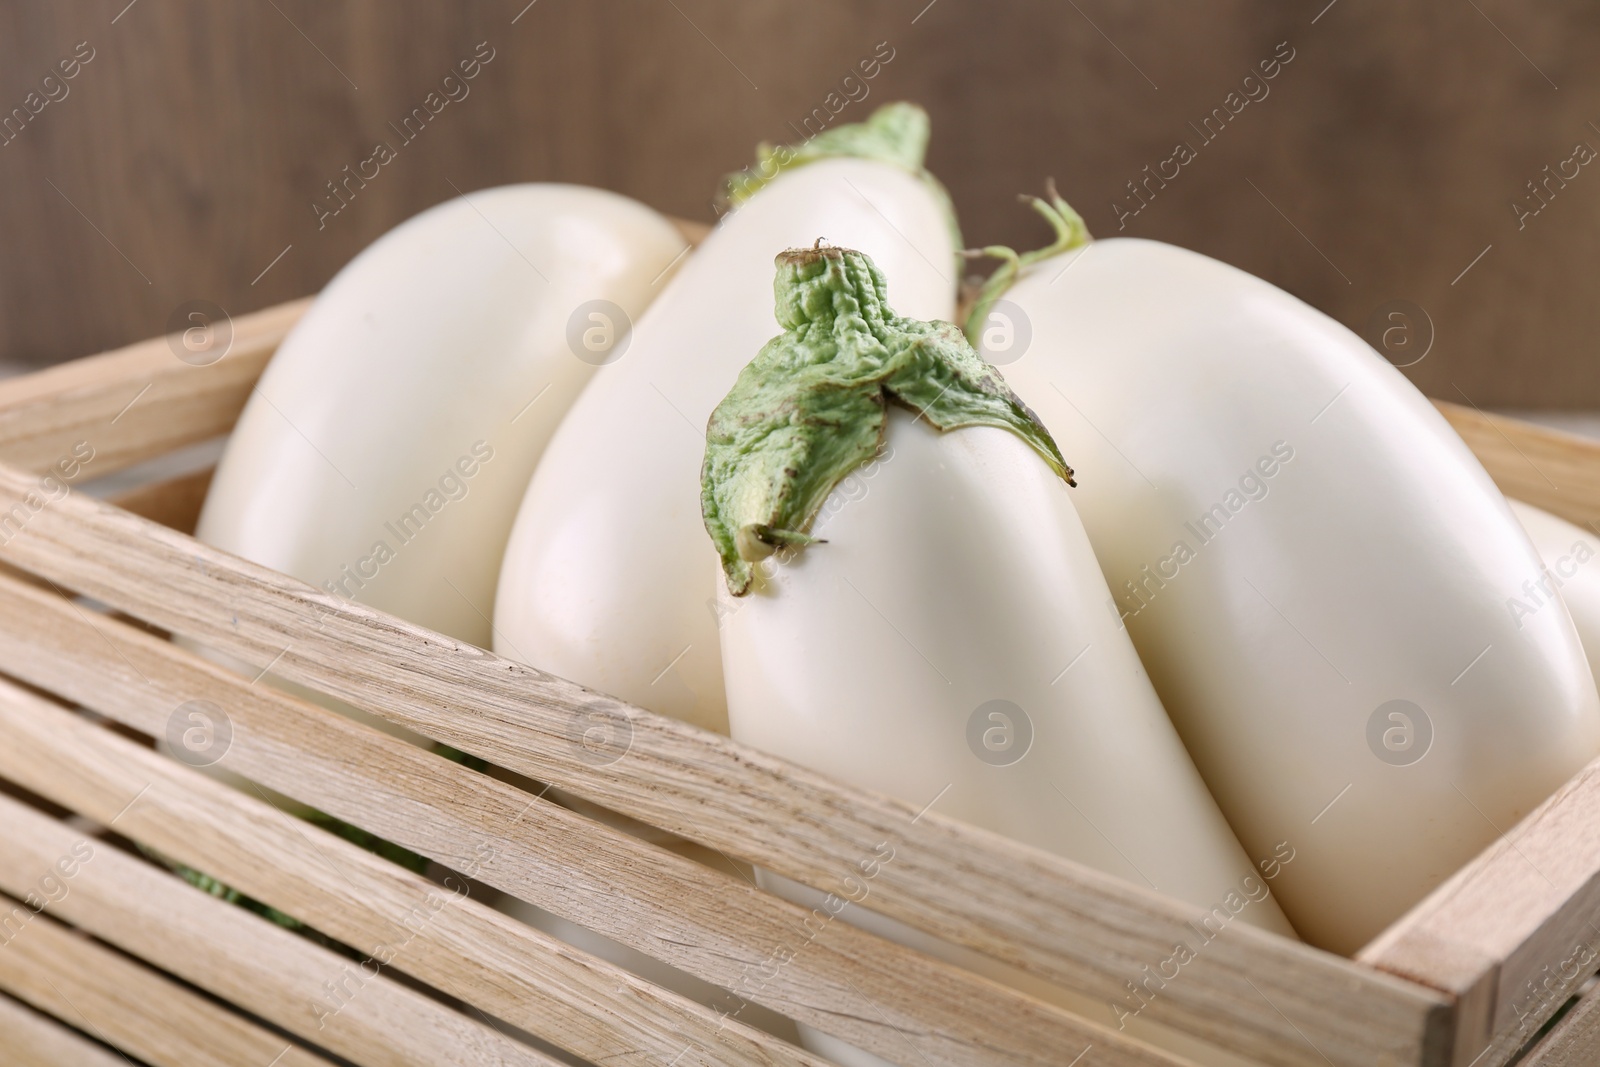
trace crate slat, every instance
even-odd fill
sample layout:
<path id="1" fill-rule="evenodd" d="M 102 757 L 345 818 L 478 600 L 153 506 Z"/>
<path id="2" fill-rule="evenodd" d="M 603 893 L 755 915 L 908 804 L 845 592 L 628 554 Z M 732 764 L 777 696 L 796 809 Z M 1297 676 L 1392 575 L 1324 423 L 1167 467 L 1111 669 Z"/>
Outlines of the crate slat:
<path id="1" fill-rule="evenodd" d="M 52 1018 L 22 1004 L 4 994 L 0 994 L 0 1046 L 6 1050 L 8 1067 L 62 1067 L 69 1064 L 73 1067 L 128 1067 L 128 1061 L 114 1052 L 109 1051 Z"/>
<path id="2" fill-rule="evenodd" d="M 111 619 L 96 620 L 97 642 L 110 642 L 120 667 L 104 685 L 90 664 L 61 653 L 90 639 L 84 616 L 58 598 L 9 581 L 0 594 L 1 644 L 16 670 L 145 731 L 161 732 L 176 703 L 200 695 L 227 708 L 235 733 L 225 766 L 460 869 L 487 849 L 493 857 L 477 866 L 474 876 L 724 986 L 735 985 L 747 969 L 763 966 L 767 945 L 788 946 L 797 953 L 756 987 L 743 986 L 748 998 L 821 1027 L 894 1060 L 912 1050 L 936 1063 L 1051 1063 L 1052 1048 L 1095 1043 L 1106 1063 L 1172 1062 L 1136 1051 L 1116 1035 L 841 923 L 825 924 L 821 936 L 807 935 L 809 911 L 427 753 L 318 707 L 257 686 Z M 57 635 L 30 642 L 20 630 Z M 232 885 L 234 876 L 194 863 Z"/>
<path id="3" fill-rule="evenodd" d="M 458 869 L 472 857 L 474 843 L 494 849 L 496 859 L 478 870 L 477 879 L 603 931 L 606 935 L 654 955 L 663 955 L 657 933 L 672 919 L 649 911 L 630 929 L 624 926 L 633 908 L 582 868 L 649 867 L 652 881 L 665 877 L 659 865 L 672 859 L 625 838 L 619 855 L 596 851 L 597 838 L 613 833 L 509 786 L 479 776 L 273 688 L 256 685 L 125 624 L 98 616 L 88 616 L 53 594 L 0 577 L 0 656 L 12 675 L 147 734 L 162 735 L 172 709 L 187 699 L 206 699 L 227 710 L 233 738 L 220 766 Z M 669 899 L 712 892 L 691 881 L 666 894 Z M 570 879 L 586 880 L 575 901 L 561 892 Z M 551 838 L 548 831 L 557 820 L 572 828 L 568 836 Z M 714 955 L 738 952 L 735 939 L 723 947 L 707 942 Z M 737 922 L 719 903 L 711 910 L 729 924 Z M 573 866 L 574 852 L 588 848 L 590 859 Z M 596 900 L 603 901 L 599 911 L 574 912 Z M 697 938 L 716 939 L 717 930 L 697 931 Z M 705 872 L 689 866 L 690 877 L 706 878 Z M 903 965 L 916 968 L 921 961 L 905 956 Z M 923 981 L 920 968 L 908 974 L 913 982 Z"/>
<path id="4" fill-rule="evenodd" d="M 690 1064 L 817 1064 L 814 1058 L 591 958 L 466 897 L 464 885 L 440 886 L 128 740 L 10 683 L 0 680 L 0 727 L 11 743 L 0 747 L 0 774 L 37 794 L 156 849 L 369 954 L 389 957 L 391 967 L 595 1062 L 625 1062 L 632 1055 Z"/>
<path id="5" fill-rule="evenodd" d="M 88 477 L 100 477 L 173 450 L 229 432 L 262 370 L 286 333 L 310 305 L 309 298 L 233 318 L 233 343 L 225 358 L 210 366 L 193 366 L 178 359 L 164 336 L 104 354 L 63 364 L 25 376 L 0 381 L 0 453 L 11 463 L 34 472 L 44 471 L 81 441 L 92 443 L 96 456 L 86 469 Z"/>
<path id="6" fill-rule="evenodd" d="M 1600 517 L 1600 443 L 1587 438 L 1437 399 L 1434 403 L 1477 456 L 1503 493 L 1591 529 Z"/>
<path id="7" fill-rule="evenodd" d="M 0 557 L 174 632 L 185 634 L 491 761 L 827 891 L 840 890 L 853 868 L 839 856 L 868 856 L 885 840 L 897 850 L 872 883 L 874 907 L 922 928 L 1020 965 L 1107 1002 L 1105 1024 L 1143 965 L 1159 962 L 1188 931 L 1193 909 L 1086 868 L 897 802 L 843 786 L 680 722 L 657 717 L 301 584 L 75 493 L 43 509 L 0 552 Z M 1193 981 L 1171 983 L 1149 1008 L 1150 1015 L 1269 1064 L 1316 1065 L 1331 1057 L 1363 1066 L 1384 1055 L 1431 1063 L 1445 1032 L 1448 999 L 1296 943 L 1235 924 L 1192 964 Z M 625 758 L 601 766 L 579 759 L 581 728 L 595 714 L 625 722 L 633 740 Z M 0 503 L 29 488 L 26 475 L 0 467 Z M 1351 1014 L 1367 1021 L 1360 1029 L 1347 1026 Z"/>
<path id="8" fill-rule="evenodd" d="M 197 1064 L 213 1064 L 219 1067 L 331 1067 L 329 1061 L 221 1007 L 156 972 L 79 935 L 49 916 L 48 911 L 34 916 L 0 950 L 0 989 L 157 1067 L 193 1067 Z M 0 911 L 29 910 L 18 901 L 0 894 Z"/>
<path id="9" fill-rule="evenodd" d="M 92 851 L 67 884 L 66 894 L 48 908 L 50 914 L 294 1034 L 364 1067 L 427 1067 L 447 1063 L 464 1067 L 558 1067 L 554 1060 L 375 972 L 247 911 L 195 889 L 177 877 L 127 855 L 9 797 L 0 794 L 0 889 L 18 898 L 34 888 L 29 881 L 87 842 Z"/>
<path id="10" fill-rule="evenodd" d="M 1518 1067 L 1591 1067 L 1600 1062 L 1600 997 L 1592 990 L 1571 1010 L 1531 1052 L 1528 1058 Z"/>
<path id="11" fill-rule="evenodd" d="M 1595 761 L 1459 872 L 1358 954 L 1362 962 L 1457 995 L 1464 1002 L 1456 1062 L 1469 1065 L 1493 1040 L 1497 1055 L 1513 1054 L 1600 964 L 1600 821 L 1600 761 Z M 1580 960 L 1570 976 L 1561 974 L 1561 962 Z"/>

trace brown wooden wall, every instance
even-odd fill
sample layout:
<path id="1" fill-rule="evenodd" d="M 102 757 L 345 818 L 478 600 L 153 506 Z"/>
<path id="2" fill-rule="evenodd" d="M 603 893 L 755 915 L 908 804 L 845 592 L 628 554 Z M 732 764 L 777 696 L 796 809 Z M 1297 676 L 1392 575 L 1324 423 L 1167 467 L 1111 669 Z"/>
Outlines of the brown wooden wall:
<path id="1" fill-rule="evenodd" d="M 1600 5 L 1535 0 L 1217 0 L 1140 4 L 1111 0 L 841 2 L 837 0 L 497 0 L 462 4 L 414 0 L 14 0 L 0 7 L 0 115 L 20 105 L 81 41 L 94 55 L 0 151 L 0 359 L 60 360 L 160 332 L 177 305 L 198 297 L 240 312 L 313 291 L 355 252 L 398 221 L 461 190 L 527 179 L 605 185 L 682 215 L 707 219 L 718 176 L 745 163 L 756 140 L 780 139 L 883 42 L 894 55 L 841 118 L 897 97 L 921 101 L 935 118 L 931 166 L 952 189 L 969 243 L 1036 243 L 1041 233 L 1012 197 L 1052 175 L 1101 237 L 1120 230 L 1114 202 L 1185 140 L 1197 154 L 1121 231 L 1189 246 L 1269 278 L 1360 331 L 1391 300 L 1423 307 L 1437 334 L 1427 358 L 1407 370 L 1430 394 L 1490 406 L 1600 407 L 1593 349 L 1600 315 L 1592 278 L 1600 251 L 1600 169 L 1571 162 L 1576 144 L 1600 145 Z M 354 165 L 483 41 L 495 58 L 336 216 L 319 221 L 313 206 Z M 1294 56 L 1208 144 L 1192 128 L 1236 90 L 1285 41 Z M 1511 204 L 1548 165 L 1577 176 L 1547 183 L 1549 204 L 1520 224 Z"/>

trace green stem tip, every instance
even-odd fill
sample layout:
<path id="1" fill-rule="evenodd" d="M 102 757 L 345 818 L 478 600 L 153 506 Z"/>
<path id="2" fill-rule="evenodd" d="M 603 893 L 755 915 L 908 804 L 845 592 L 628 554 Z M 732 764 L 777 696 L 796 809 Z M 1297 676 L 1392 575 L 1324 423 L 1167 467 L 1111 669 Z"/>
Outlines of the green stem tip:
<path id="1" fill-rule="evenodd" d="M 1045 247 L 1020 255 L 1011 248 L 998 245 L 969 250 L 964 254 L 970 258 L 990 257 L 1002 260 L 1001 264 L 979 290 L 965 323 L 966 336 L 976 345 L 982 329 L 993 306 L 1013 284 L 1025 268 L 1043 260 L 1086 245 L 1092 239 L 1082 217 L 1058 194 L 1053 178 L 1046 182 L 1047 199 L 1022 194 L 1019 198 L 1047 221 L 1055 232 L 1055 240 Z"/>

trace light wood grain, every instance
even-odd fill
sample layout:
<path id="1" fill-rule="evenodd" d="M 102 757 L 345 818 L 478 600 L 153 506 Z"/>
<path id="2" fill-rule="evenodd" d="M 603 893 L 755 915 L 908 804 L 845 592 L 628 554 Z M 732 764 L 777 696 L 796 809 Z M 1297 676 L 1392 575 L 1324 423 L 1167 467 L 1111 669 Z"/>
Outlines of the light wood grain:
<path id="1" fill-rule="evenodd" d="M 311 301 L 300 300 L 233 319 L 233 343 L 223 358 L 209 366 L 193 366 L 179 359 L 165 336 L 21 377 L 0 381 L 0 457 L 29 471 L 43 472 L 82 442 L 94 449 L 94 459 L 83 469 L 86 477 L 101 477 L 163 453 L 229 432 L 271 354 Z"/>
<path id="2" fill-rule="evenodd" d="M 7 995 L 0 994 L 0 1047 L 5 1049 L 9 1067 L 129 1067 L 126 1060 L 49 1017 L 21 1004 Z"/>
<path id="3" fill-rule="evenodd" d="M 50 906 L 50 914 L 300 1037 L 364 1067 L 430 1067 L 445 1063 L 467 1067 L 557 1067 L 556 1061 L 393 980 L 375 967 L 365 967 L 245 910 L 195 889 L 175 876 L 129 856 L 15 800 L 0 795 L 0 889 L 18 898 L 35 889 L 32 881 L 75 849 L 92 849 L 70 879 L 66 895 Z"/>
<path id="4" fill-rule="evenodd" d="M 0 774 L 45 797 L 199 870 L 453 996 L 597 1063 L 645 1055 L 683 1064 L 816 1065 L 814 1058 L 564 945 L 469 898 L 459 877 L 440 886 L 251 797 L 235 791 L 6 682 L 0 682 L 0 726 L 10 742 L 0 750 Z"/>
<path id="5" fill-rule="evenodd" d="M 1493 1042 L 1496 1056 L 1513 1054 L 1600 964 L 1600 788 L 1600 761 L 1593 763 L 1361 952 L 1360 961 L 1465 998 L 1474 1010 L 1462 1013 L 1456 1063 L 1468 1064 Z"/>
<path id="6" fill-rule="evenodd" d="M 1113 1009 L 1143 965 L 1158 963 L 1187 932 L 1192 910 L 1165 897 L 928 812 L 836 783 L 683 723 L 645 713 L 222 554 L 180 535 L 75 493 L 42 510 L 0 552 L 1 558 L 139 617 L 349 701 L 462 750 L 822 889 L 842 892 L 855 862 L 888 841 L 897 853 L 872 882 L 873 906 L 932 932 L 1035 971 L 1107 1002 L 1103 1025 L 1115 1025 Z M 1151 1005 L 1150 1017 L 1188 1029 L 1224 1047 L 1271 1064 L 1369 1063 L 1381 1056 L 1432 1063 L 1446 1030 L 1446 999 L 1307 947 L 1235 924 Z M 593 713 L 613 717 L 632 733 L 627 754 L 611 763 L 583 759 L 580 725 Z M 727 964 L 700 952 L 687 968 L 731 985 Z M 29 480 L 16 471 L 0 470 L 0 502 L 24 492 Z M 924 1013 L 933 1002 L 912 982 L 903 1010 Z M 1366 1020 L 1361 1028 L 1347 1025 L 1352 1013 Z"/>
<path id="7" fill-rule="evenodd" d="M 1591 991 L 1540 1041 L 1520 1067 L 1593 1067 L 1600 1062 L 1600 997 Z"/>
<path id="8" fill-rule="evenodd" d="M 1477 456 L 1503 493 L 1592 529 L 1600 519 L 1600 442 L 1507 417 L 1444 401 L 1434 402 Z"/>
<path id="9" fill-rule="evenodd" d="M 156 1067 L 195 1067 L 196 1063 L 224 1067 L 329 1067 L 329 1061 L 204 998 L 156 972 L 83 937 L 53 919 L 47 911 L 35 916 L 0 949 L 0 989 Z M 12 913 L 27 906 L 11 897 L 0 895 L 0 911 Z"/>
<path id="10" fill-rule="evenodd" d="M 110 498 L 116 506 L 179 532 L 193 533 L 214 473 L 214 467 L 203 470 L 140 486 Z"/>
<path id="11" fill-rule="evenodd" d="M 235 691 L 227 701 L 230 721 L 237 719 L 241 759 L 232 768 L 261 772 L 262 783 L 325 807 L 481 877 L 575 921 L 897 1062 L 909 1055 L 936 1064 L 1050 1064 L 1060 1048 L 1096 1045 L 1105 1063 L 1173 1063 L 1167 1057 L 1141 1051 L 1120 1036 L 840 922 L 818 922 L 812 912 L 757 890 L 752 884 L 692 863 L 308 704 L 302 714 L 326 719 L 312 735 L 295 723 L 254 751 L 245 739 L 260 720 L 247 692 Z M 29 703 L 0 685 L 0 726 L 13 723 L 26 705 L 34 730 L 51 730 L 20 748 L 128 745 L 76 725 L 37 700 Z M 151 679 L 137 695 L 160 709 L 158 730 L 173 707 L 169 680 L 149 652 L 167 647 L 103 619 L 97 624 L 130 670 Z M 257 888 L 261 872 L 235 873 L 226 854 L 185 861 L 296 916 L 298 906 L 279 902 L 286 888 L 273 883 Z M 249 800 L 143 754 L 140 774 L 168 773 L 172 792 L 196 784 L 203 792 L 187 802 L 232 809 Z M 20 757 L 0 756 L 0 772 L 58 800 L 68 761 L 58 754 L 53 777 L 23 768 Z M 689 1021 L 720 1035 L 718 1014 L 684 1004 Z M 152 806 L 147 796 L 117 826 L 123 833 Z M 259 840 L 264 828 L 245 824 L 231 831 L 237 840 Z M 39 625 L 52 625 L 42 612 L 28 613 Z M 164 838 L 156 847 L 172 853 L 174 844 Z M 263 692 L 262 705 L 284 706 Z M 319 913 L 315 926 L 334 921 Z M 640 1006 L 618 1005 L 639 1016 Z"/>

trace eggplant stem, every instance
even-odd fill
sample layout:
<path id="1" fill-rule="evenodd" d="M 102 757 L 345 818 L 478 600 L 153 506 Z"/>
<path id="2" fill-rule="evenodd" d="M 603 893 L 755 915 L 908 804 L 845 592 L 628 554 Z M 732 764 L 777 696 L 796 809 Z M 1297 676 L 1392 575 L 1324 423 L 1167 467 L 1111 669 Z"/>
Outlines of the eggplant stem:
<path id="1" fill-rule="evenodd" d="M 1084 246 L 1092 240 L 1084 220 L 1060 195 L 1052 178 L 1046 181 L 1047 199 L 1023 194 L 1018 197 L 1049 223 L 1056 235 L 1050 245 L 1022 254 L 1006 246 L 991 246 L 963 251 L 967 258 L 994 258 L 1002 261 L 980 289 L 965 323 L 964 332 L 975 348 L 980 348 L 981 329 L 993 307 L 1027 267 L 1044 260 Z"/>

